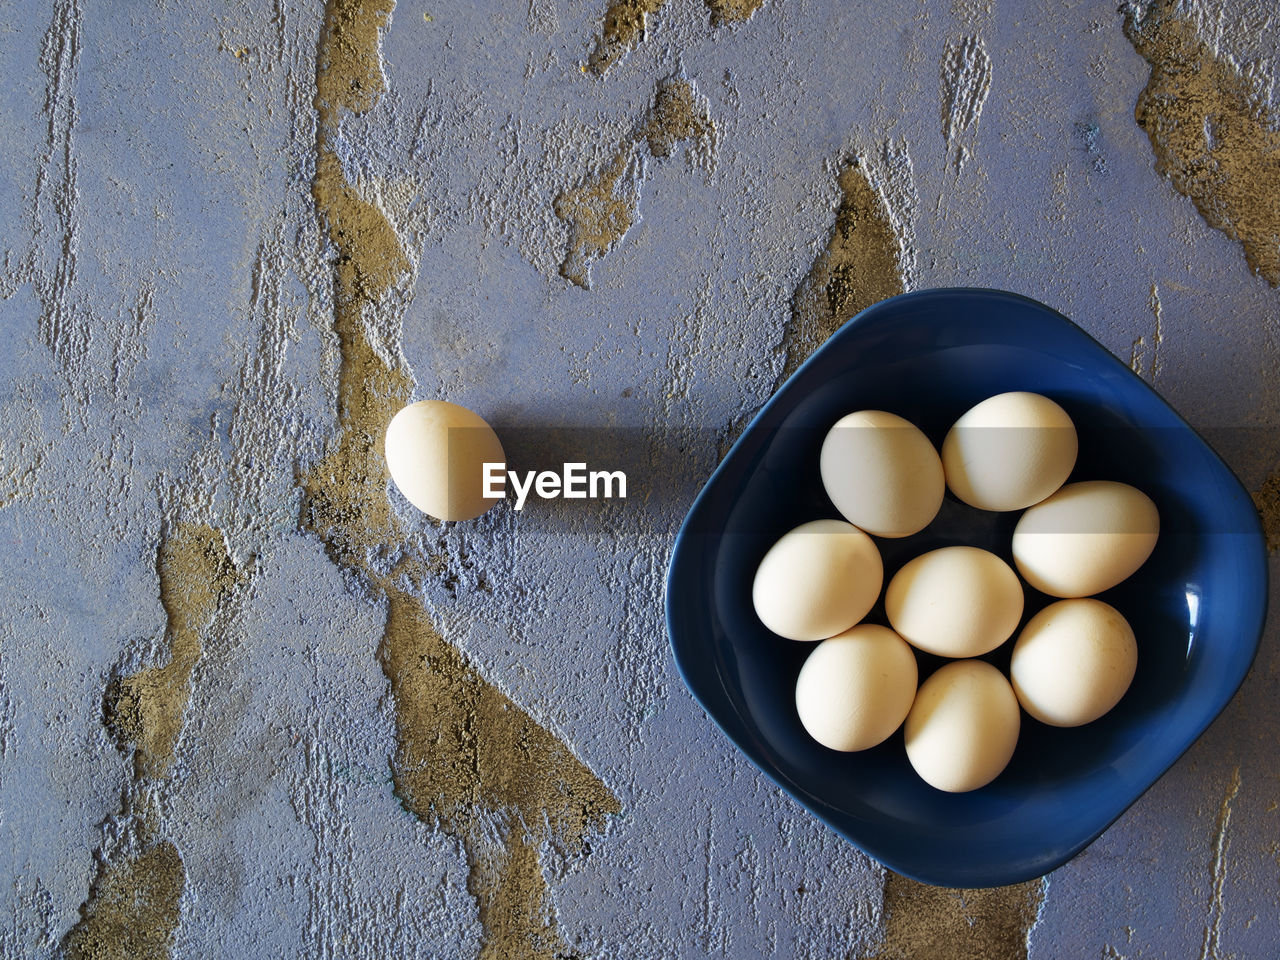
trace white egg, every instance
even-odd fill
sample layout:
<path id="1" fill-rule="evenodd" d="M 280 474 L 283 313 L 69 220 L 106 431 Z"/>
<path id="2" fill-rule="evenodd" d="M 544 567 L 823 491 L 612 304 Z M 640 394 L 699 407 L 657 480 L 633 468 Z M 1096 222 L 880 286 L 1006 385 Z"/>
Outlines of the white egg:
<path id="1" fill-rule="evenodd" d="M 974 406 L 958 419 L 943 441 L 941 456 L 948 486 L 959 499 L 972 506 L 991 511 L 1008 511 L 1026 508 L 1052 495 L 1066 480 L 1074 467 L 1078 450 L 1077 432 L 1068 414 L 1053 400 L 1031 392 L 1011 392 L 994 396 Z"/>
<path id="2" fill-rule="evenodd" d="M 891 578 L 885 597 L 886 614 L 895 631 L 915 647 L 936 655 L 958 658 L 978 656 L 996 648 L 1013 634 L 1021 618 L 1024 600 L 1022 586 L 1012 568 L 995 554 L 977 547 L 953 546 L 933 550 L 909 561 Z"/>
<path id="3" fill-rule="evenodd" d="M 471 410 L 445 401 L 428 400 L 410 404 L 397 413 L 385 431 L 385 455 L 388 469 L 397 487 L 415 507 L 440 520 L 452 521 L 472 519 L 488 510 L 498 499 L 483 497 L 483 463 L 505 463 L 504 449 L 489 424 Z"/>
<path id="4" fill-rule="evenodd" d="M 1066 599 L 1047 606 L 1027 623 L 1014 645 L 1011 664 L 1011 682 L 1022 707 L 1034 718 L 1052 726 L 1070 727 L 1092 722 L 1113 708 L 1128 689 L 1136 671 L 1137 649 L 1134 633 L 1125 618 L 1114 607 L 1095 599 Z"/>
<path id="5" fill-rule="evenodd" d="M 815 641 L 839 634 L 860 621 L 875 603 L 883 582 L 883 566 L 879 552 L 869 535 L 842 520 L 826 519 L 804 523 L 787 533 L 772 546 L 759 565 L 753 583 L 753 605 L 762 623 L 776 634 L 796 641 Z"/>
<path id="6" fill-rule="evenodd" d="M 1111 481 L 1088 481 L 1069 484 L 1047 499 L 1025 511 L 1015 528 L 1011 547 L 1017 569 L 1032 587 L 1052 596 L 1070 598 L 1089 596 L 1113 587 L 1134 573 L 1151 555 L 1159 533 L 1159 513 L 1150 498 L 1130 485 Z"/>
<path id="7" fill-rule="evenodd" d="M 844 415 L 828 432 L 821 447 L 820 470 L 825 490 L 840 513 L 852 523 L 874 535 L 892 538 L 904 537 L 920 531 L 936 516 L 944 496 L 945 482 L 940 457 L 926 436 L 916 427 L 899 416 L 882 411 L 866 410 Z"/>
<path id="8" fill-rule="evenodd" d="M 1004 770 L 1013 755 L 1020 729 L 1019 701 L 1001 671 L 981 660 L 959 660 L 945 664 L 921 684 L 905 723 L 906 752 L 911 765 L 926 782 L 938 789 L 950 792 L 966 792 L 987 785 Z"/>
<path id="9" fill-rule="evenodd" d="M 796 707 L 803 726 L 815 740 L 833 750 L 862 751 L 884 741 L 903 723 L 916 695 L 917 667 L 912 649 L 892 630 L 875 624 L 861 624 L 819 643 L 802 666 L 796 685 Z"/>

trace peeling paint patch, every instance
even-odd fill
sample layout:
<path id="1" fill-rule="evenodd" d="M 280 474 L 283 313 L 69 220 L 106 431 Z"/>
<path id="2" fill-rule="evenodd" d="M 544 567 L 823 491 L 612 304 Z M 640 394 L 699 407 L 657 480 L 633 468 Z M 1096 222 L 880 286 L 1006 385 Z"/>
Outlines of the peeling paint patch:
<path id="1" fill-rule="evenodd" d="M 459 839 L 468 858 L 469 880 L 484 930 L 481 957 L 552 959 L 563 951 L 542 869 L 541 848 L 553 840 L 565 849 L 581 850 L 583 836 L 619 808 L 614 796 L 565 744 L 484 679 L 440 633 L 418 600 L 401 585 L 431 579 L 438 558 L 403 553 L 403 532 L 386 496 L 387 478 L 383 449 L 385 425 L 412 396 L 413 376 L 399 353 L 374 348 L 369 321 L 412 281 L 414 268 L 384 210 L 360 195 L 346 179 L 337 155 L 342 115 L 370 110 L 384 88 L 379 39 L 395 4 L 389 1 L 329 0 L 316 62 L 317 160 L 312 192 L 315 210 L 332 243 L 333 323 L 339 340 L 338 431 L 327 455 L 300 480 L 304 496 L 299 526 L 320 538 L 329 557 L 386 608 L 379 656 L 393 699 L 397 746 L 391 764 L 395 794 L 414 817 Z M 402 554 L 388 569 L 379 559 L 392 546 Z M 659 138 L 665 128 L 659 124 L 650 134 Z"/>
<path id="2" fill-rule="evenodd" d="M 474 841 L 469 844 L 470 856 L 476 864 L 468 879 L 468 891 L 478 900 L 480 921 L 489 935 L 482 945 L 477 960 L 556 960 L 571 955 L 556 926 L 542 872 L 540 855 L 535 839 L 525 834 L 522 823 L 509 821 L 499 843 L 486 845 L 479 851 Z"/>
<path id="3" fill-rule="evenodd" d="M 186 874 L 177 848 L 169 841 L 146 842 L 141 850 L 102 860 L 88 900 L 81 910 L 81 918 L 65 939 L 63 949 L 67 960 L 165 960 L 169 957 L 180 914 L 180 902 L 185 886 Z"/>
<path id="4" fill-rule="evenodd" d="M 192 674 L 203 652 L 201 635 L 213 618 L 220 596 L 234 584 L 238 576 L 221 533 L 205 525 L 182 524 L 160 544 L 158 563 L 161 602 L 167 617 L 165 640 L 169 662 L 161 666 L 152 666 L 112 682 L 108 689 L 104 706 L 108 725 L 134 752 L 135 776 L 141 779 L 165 777 L 171 769 L 191 692 Z"/>
<path id="5" fill-rule="evenodd" d="M 591 287 L 590 264 L 608 254 L 639 219 L 640 190 L 645 176 L 644 149 L 655 160 L 671 157 L 680 143 L 691 143 L 690 158 L 695 165 L 710 166 L 717 132 L 705 97 L 698 93 L 690 81 L 677 75 L 665 78 L 658 83 L 652 105 L 609 162 L 582 185 L 560 193 L 554 204 L 555 215 L 569 226 L 568 243 L 560 275 L 586 290 Z"/>
<path id="6" fill-rule="evenodd" d="M 661 79 L 656 87 L 654 101 L 643 121 L 638 136 L 646 142 L 653 158 L 666 158 L 672 156 L 677 145 L 686 141 L 707 147 L 714 143 L 715 125 L 711 119 L 707 100 L 696 91 L 691 81 L 677 75 Z M 696 150 L 692 158 L 699 159 Z"/>
<path id="7" fill-rule="evenodd" d="M 578 839 L 591 827 L 601 824 L 604 814 L 617 812 L 617 802 L 561 741 L 541 727 L 474 671 L 432 625 L 416 599 L 395 589 L 388 594 L 388 614 L 380 655 L 398 703 L 399 746 L 393 765 L 399 795 L 411 810 L 425 819 L 436 820 L 452 834 L 467 833 L 478 801 L 491 810 L 512 812 L 524 818 L 532 830 L 544 816 L 552 833 Z"/>
<path id="8" fill-rule="evenodd" d="M 367 550 L 389 542 L 398 530 L 385 495 L 386 478 L 381 446 L 385 429 L 393 414 L 410 400 L 413 379 L 401 364 L 393 367 L 373 349 L 362 313 L 367 304 L 372 311 L 412 267 L 383 209 L 365 199 L 346 181 L 336 149 L 342 108 L 356 112 L 368 110 L 385 87 L 377 38 L 395 4 L 389 0 L 373 3 L 331 1 L 328 5 L 318 55 L 315 105 L 318 116 L 315 174 L 311 190 L 315 209 L 337 254 L 333 261 L 334 325 L 339 340 L 340 362 L 337 405 L 338 435 L 327 456 L 303 479 L 304 503 L 303 526 L 321 536 L 336 563 L 358 570 L 363 567 Z"/>
<path id="9" fill-rule="evenodd" d="M 1280 283 L 1280 138 L 1266 104 L 1253 95 L 1252 87 L 1231 62 L 1215 53 L 1175 3 L 1159 2 L 1144 6 L 1127 2 L 1122 8 L 1124 34 L 1150 66 L 1150 75 L 1135 108 L 1135 119 L 1146 132 L 1155 151 L 1157 172 L 1168 177 L 1176 190 L 1190 198 L 1206 222 L 1242 245 L 1248 266 L 1274 287 Z"/>
<path id="10" fill-rule="evenodd" d="M 891 221 L 888 205 L 869 177 L 867 159 L 858 157 L 846 164 L 838 174 L 840 197 L 830 238 L 793 295 L 791 315 L 783 330 L 784 363 L 774 390 L 800 366 L 802 362 L 852 316 L 872 304 L 903 292 L 902 248 Z"/>
<path id="11" fill-rule="evenodd" d="M 588 68 L 598 76 L 603 75 L 611 66 L 637 46 L 645 38 L 649 16 L 658 12 L 665 4 L 667 0 L 611 0 L 604 14 L 600 35 L 588 60 Z"/>
<path id="12" fill-rule="evenodd" d="M 637 47 L 647 37 L 649 17 L 659 12 L 667 4 L 667 0 L 611 0 L 604 13 L 600 33 L 588 58 L 586 68 L 596 76 L 602 76 L 616 63 Z M 711 26 L 718 27 L 749 21 L 765 0 L 704 0 Z"/>
<path id="13" fill-rule="evenodd" d="M 223 595 L 239 578 L 221 533 L 206 525 L 180 524 L 160 543 L 157 564 L 161 602 L 167 617 L 165 636 L 170 661 L 162 667 L 150 667 L 109 684 L 104 703 L 105 722 L 133 752 L 133 777 L 126 783 L 122 813 L 104 824 L 104 845 L 98 852 L 98 870 L 76 923 L 63 941 L 64 954 L 71 960 L 167 960 L 180 918 L 180 903 L 187 877 L 177 846 L 157 835 L 159 783 L 171 772 L 191 693 L 192 673 L 203 652 L 202 633 L 208 629 Z"/>
<path id="14" fill-rule="evenodd" d="M 945 957 L 949 960 L 1027 960 L 1027 933 L 1037 920 L 1039 906 L 1044 896 L 1044 880 L 1036 880 L 1000 888 L 954 889 L 929 886 L 887 871 L 884 895 L 886 926 L 884 943 L 874 956 L 874 960 L 914 960 L 925 957 Z"/>
<path id="15" fill-rule="evenodd" d="M 992 75 L 992 63 L 981 37 L 969 35 L 959 39 L 946 41 L 940 67 L 941 130 L 949 160 L 958 175 L 975 148 L 978 124 L 991 87 Z"/>
<path id="16" fill-rule="evenodd" d="M 471 868 L 469 888 L 478 901 L 480 917 L 487 934 L 481 957 L 554 959 L 564 947 L 548 913 L 546 883 L 541 872 L 539 846 L 555 838 L 571 852 L 581 852 L 584 835 L 604 827 L 606 818 L 619 812 L 618 802 L 596 776 L 560 741 L 474 671 L 432 625 L 414 597 L 388 587 L 388 614 L 379 655 L 396 703 L 397 750 L 392 765 L 396 795 L 412 814 L 462 840 Z M 483 810 L 496 816 L 497 824 L 479 814 Z M 500 838 L 496 844 L 489 838 L 495 828 Z"/>
<path id="17" fill-rule="evenodd" d="M 713 26 L 720 26 L 724 24 L 744 22 L 750 19 L 763 3 L 763 0 L 705 0 Z"/>
<path id="18" fill-rule="evenodd" d="M 560 194 L 554 202 L 556 216 L 568 223 L 570 230 L 567 249 L 559 271 L 564 278 L 586 290 L 591 286 L 590 267 L 592 262 L 603 257 L 616 246 L 639 218 L 640 183 L 642 179 L 643 163 L 635 154 L 635 141 L 629 140 L 608 164 L 584 184 Z"/>
<path id="19" fill-rule="evenodd" d="M 869 158 L 859 156 L 846 163 L 836 176 L 840 194 L 833 228 L 825 246 L 792 295 L 791 314 L 784 326 L 782 339 L 783 365 L 768 394 L 773 395 L 805 359 L 856 313 L 879 301 L 904 292 L 915 279 L 917 270 L 914 219 L 919 200 L 906 141 L 889 141 L 885 146 L 881 162 L 873 169 Z M 721 459 L 754 415 L 752 409 L 736 417 L 725 430 L 718 444 Z"/>

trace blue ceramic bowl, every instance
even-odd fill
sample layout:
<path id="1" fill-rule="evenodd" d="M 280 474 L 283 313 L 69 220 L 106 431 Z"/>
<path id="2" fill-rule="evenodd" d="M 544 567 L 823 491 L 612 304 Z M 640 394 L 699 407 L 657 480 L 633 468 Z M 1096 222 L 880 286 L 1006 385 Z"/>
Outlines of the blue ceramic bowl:
<path id="1" fill-rule="evenodd" d="M 891 869 L 926 882 L 951 886 L 1000 886 L 1045 874 L 1087 846 L 1170 767 L 1224 707 L 1244 679 L 1257 649 L 1265 613 L 1267 572 L 1264 540 L 1252 500 L 1217 455 L 1151 388 L 1071 321 L 1036 301 L 1001 291 L 959 288 L 914 292 L 876 304 L 850 320 L 787 381 L 741 436 L 695 501 L 674 546 L 667 583 L 667 621 L 675 658 L 686 684 L 713 719 L 756 765 L 824 822 Z M 806 520 L 839 516 L 823 491 L 817 462 L 822 437 L 840 415 L 863 408 L 886 409 L 915 422 L 937 445 L 958 415 L 986 397 L 1015 389 L 1039 392 L 1059 401 L 1077 424 L 1081 451 L 1072 479 L 1114 479 L 1132 484 L 1151 496 L 1160 510 L 1162 531 L 1154 554 L 1132 578 L 1100 596 L 1126 614 L 1138 637 L 1139 659 L 1135 682 L 1115 710 L 1086 727 L 1059 730 L 1024 717 L 1021 736 L 1009 768 L 988 786 L 967 794 L 937 792 L 915 774 L 906 758 L 901 730 L 877 748 L 855 754 L 830 751 L 806 736 L 794 708 L 794 680 L 812 646 L 775 637 L 755 617 L 751 599 L 753 573 L 766 550 L 783 533 Z M 924 532 L 902 540 L 877 540 L 885 561 L 885 583 L 907 559 L 940 545 L 972 542 L 1011 560 L 1010 539 L 1017 516 L 968 508 L 949 494 L 937 519 Z M 1027 619 L 1051 600 L 1027 587 Z M 1007 670 L 1011 642 L 984 658 Z M 922 679 L 942 661 L 919 654 Z M 868 618 L 885 624 L 882 602 Z"/>

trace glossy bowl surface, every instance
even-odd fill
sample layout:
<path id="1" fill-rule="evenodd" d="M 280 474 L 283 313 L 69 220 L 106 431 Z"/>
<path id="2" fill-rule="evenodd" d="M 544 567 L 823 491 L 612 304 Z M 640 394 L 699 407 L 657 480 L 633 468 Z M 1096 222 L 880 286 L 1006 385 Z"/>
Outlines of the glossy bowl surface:
<path id="1" fill-rule="evenodd" d="M 1220 458 L 1145 382 L 1067 318 L 1029 298 L 994 290 L 959 288 L 918 291 L 880 302 L 851 319 L 791 377 L 752 421 L 697 497 L 676 540 L 668 573 L 666 613 L 673 654 L 688 688 L 731 740 L 766 774 L 829 826 L 893 870 L 932 884 L 995 887 L 1048 873 L 1088 845 L 1166 771 L 1222 710 L 1242 682 L 1256 653 L 1265 615 L 1268 576 L 1264 540 L 1252 500 Z M 937 445 L 958 415 L 988 396 L 1014 389 L 1041 392 L 1064 406 L 1078 427 L 1081 453 L 1071 479 L 1112 479 L 1130 483 L 1150 495 L 1161 512 L 1161 534 L 1154 554 L 1132 578 L 1100 596 L 1126 614 L 1139 640 L 1139 666 L 1130 691 L 1112 712 L 1084 728 L 1054 729 L 1023 716 L 1022 735 L 1010 766 L 992 784 L 968 794 L 950 795 L 925 785 L 907 763 L 901 730 L 880 747 L 847 755 L 817 745 L 802 729 L 794 707 L 794 682 L 810 645 L 783 640 L 764 629 L 751 608 L 751 581 L 762 555 L 781 534 L 806 520 L 838 516 L 822 489 L 817 456 L 825 431 L 843 414 L 862 408 L 887 409 L 919 425 Z M 1011 561 L 1010 538 L 1019 513 L 993 514 L 967 507 L 949 494 L 937 519 L 924 532 L 902 540 L 877 539 L 885 561 L 885 583 L 906 560 L 934 547 L 963 542 L 985 547 Z M 1051 600 L 1026 586 L 1026 620 Z M 1007 670 L 1011 642 L 984 658 Z M 922 680 L 943 661 L 919 654 Z M 882 599 L 867 619 L 885 624 Z"/>

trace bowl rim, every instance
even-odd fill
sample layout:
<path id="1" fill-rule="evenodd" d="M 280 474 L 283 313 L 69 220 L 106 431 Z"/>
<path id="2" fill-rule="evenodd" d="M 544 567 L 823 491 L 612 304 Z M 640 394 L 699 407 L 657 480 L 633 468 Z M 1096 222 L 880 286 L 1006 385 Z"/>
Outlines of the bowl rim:
<path id="1" fill-rule="evenodd" d="M 902 876 L 934 886 L 953 886 L 945 876 L 929 876 L 929 872 L 873 850 L 879 845 L 853 836 L 798 793 L 797 789 L 735 737 L 692 681 L 680 650 L 671 598 L 677 564 L 691 535 L 692 521 L 702 511 L 713 487 L 747 437 L 775 406 L 788 387 L 834 343 L 855 326 L 910 301 L 953 297 L 1001 299 L 1032 307 L 1073 331 L 1100 352 L 1103 365 L 1121 371 L 1164 407 L 1219 462 L 1240 494 L 1251 503 L 1253 498 L 1221 455 L 1165 398 L 1089 332 L 1062 313 L 1030 296 L 996 288 L 960 286 L 915 289 L 874 303 L 853 315 L 814 350 L 759 408 L 722 457 L 692 502 L 673 543 L 664 580 L 664 616 L 670 648 L 681 680 L 707 716 L 738 751 L 809 814 L 866 855 Z M 1260 601 L 1256 606 L 1255 625 L 1242 633 L 1250 645 L 1247 665 L 1230 689 L 1223 688 L 1208 722 L 1181 740 L 1163 769 L 1136 794 L 1118 807 L 1095 832 L 1062 853 L 1050 854 L 1020 868 L 984 871 L 990 881 L 979 885 L 966 881 L 965 886 L 1001 887 L 1042 877 L 1068 862 L 1093 843 L 1160 780 L 1223 713 L 1252 670 L 1261 644 L 1269 606 L 1269 551 L 1256 507 L 1251 513 L 1252 527 L 1244 533 L 1255 543 L 1251 565 L 1260 572 Z M 714 674 L 724 686 L 723 675 L 718 669 Z"/>

